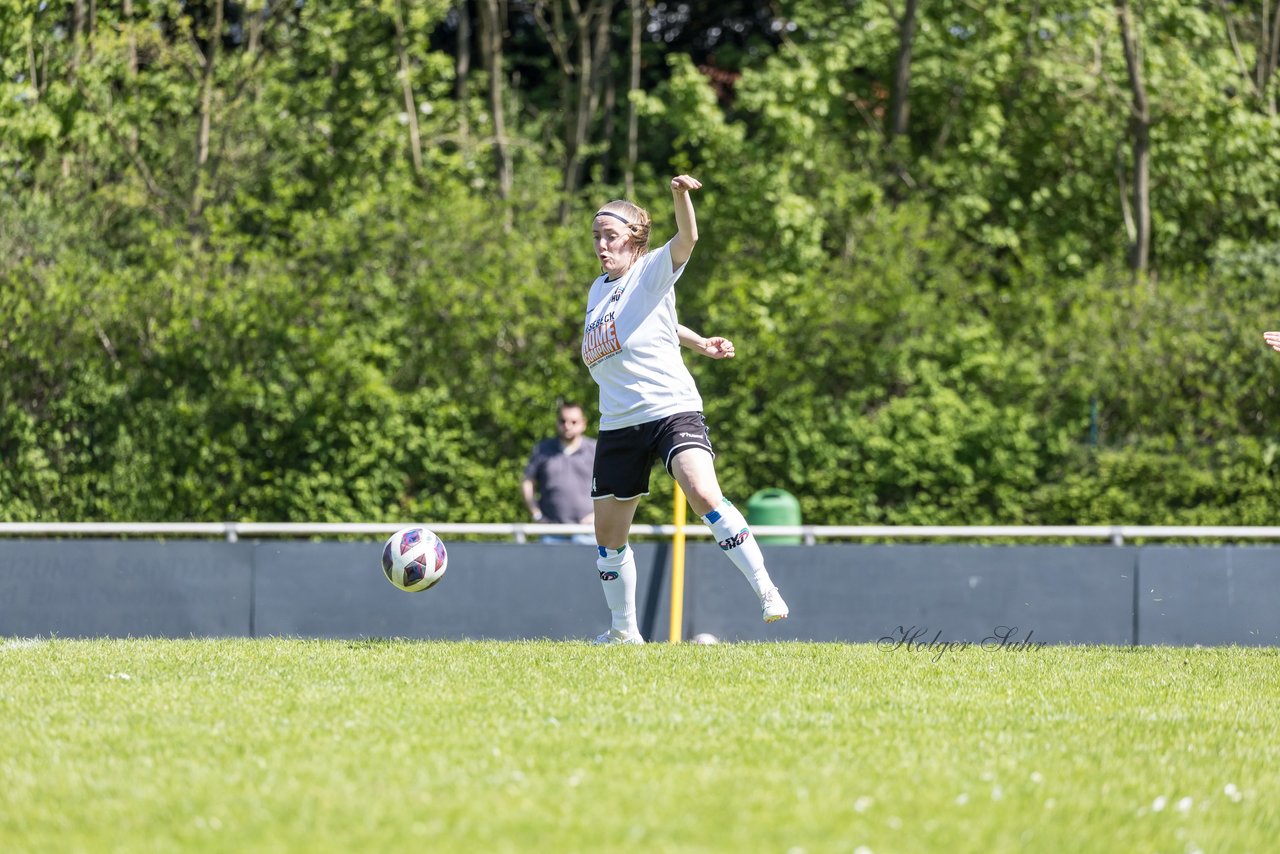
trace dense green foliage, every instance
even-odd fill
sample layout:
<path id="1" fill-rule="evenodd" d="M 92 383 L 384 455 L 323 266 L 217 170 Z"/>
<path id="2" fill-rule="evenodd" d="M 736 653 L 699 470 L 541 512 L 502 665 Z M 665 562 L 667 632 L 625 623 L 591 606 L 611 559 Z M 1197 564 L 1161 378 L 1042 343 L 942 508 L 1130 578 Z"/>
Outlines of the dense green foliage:
<path id="1" fill-rule="evenodd" d="M 766 485 L 791 489 L 810 523 L 1272 523 L 1280 490 L 1280 356 L 1262 347 L 1261 331 L 1280 325 L 1280 83 L 1261 55 L 1267 40 L 1251 4 L 1148 2 L 1137 8 L 1151 116 L 1152 271 L 1136 276 L 1128 268 L 1128 81 L 1112 3 L 1074 0 L 1047 11 L 1015 1 L 922 3 L 913 49 L 908 133 L 891 138 L 884 125 L 900 38 L 887 4 L 805 0 L 774 3 L 724 3 L 723 20 L 647 17 L 635 196 L 654 213 L 659 241 L 672 230 L 667 176 L 689 170 L 706 184 L 696 198 L 702 239 L 678 290 L 683 322 L 736 341 L 735 361 L 695 361 L 727 493 L 740 501 Z M 430 0 L 287 4 L 0 0 L 0 520 L 511 521 L 522 517 L 518 480 L 531 443 L 551 432 L 557 398 L 595 399 L 578 351 L 585 289 L 594 273 L 586 219 L 598 202 L 624 193 L 628 4 L 612 3 L 607 98 L 592 116 L 583 187 L 565 189 L 565 101 L 579 74 L 555 61 L 537 23 L 557 3 L 508 2 L 502 111 L 514 182 L 503 198 L 483 62 L 460 76 L 456 34 L 472 5 Z M 659 477 L 640 521 L 662 521 L 671 487 Z"/>

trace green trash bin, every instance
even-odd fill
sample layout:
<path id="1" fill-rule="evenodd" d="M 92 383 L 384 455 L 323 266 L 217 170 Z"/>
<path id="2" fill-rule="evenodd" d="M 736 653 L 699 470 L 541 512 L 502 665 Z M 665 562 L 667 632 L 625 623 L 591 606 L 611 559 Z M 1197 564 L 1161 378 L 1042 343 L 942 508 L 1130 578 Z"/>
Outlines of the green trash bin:
<path id="1" fill-rule="evenodd" d="M 765 489 L 757 492 L 750 497 L 747 504 L 747 520 L 749 525 L 793 525 L 797 526 L 801 524 L 801 514 L 799 502 L 793 495 L 782 489 Z M 756 538 L 763 544 L 799 544 L 803 541 L 800 536 L 765 536 Z"/>

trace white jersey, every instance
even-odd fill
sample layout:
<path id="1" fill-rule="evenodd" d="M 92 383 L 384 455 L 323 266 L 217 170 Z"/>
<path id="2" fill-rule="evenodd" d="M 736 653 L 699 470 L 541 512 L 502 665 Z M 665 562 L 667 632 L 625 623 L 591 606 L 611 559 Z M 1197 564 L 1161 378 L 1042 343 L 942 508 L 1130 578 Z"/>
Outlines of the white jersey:
<path id="1" fill-rule="evenodd" d="M 616 429 L 637 425 L 682 412 L 702 410 L 702 400 L 681 355 L 677 329 L 674 286 L 686 265 L 673 272 L 669 242 L 659 250 L 642 255 L 622 277 L 611 282 L 601 275 L 592 285 L 588 298 L 581 357 L 600 388 L 600 429 Z"/>

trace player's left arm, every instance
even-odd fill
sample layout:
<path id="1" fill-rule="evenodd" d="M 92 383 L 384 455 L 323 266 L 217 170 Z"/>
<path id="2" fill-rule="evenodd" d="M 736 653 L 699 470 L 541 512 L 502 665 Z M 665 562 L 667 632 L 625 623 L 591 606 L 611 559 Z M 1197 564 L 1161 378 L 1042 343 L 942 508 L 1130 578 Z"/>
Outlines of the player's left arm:
<path id="1" fill-rule="evenodd" d="M 701 182 L 689 175 L 677 175 L 671 182 L 677 232 L 670 242 L 670 251 L 673 273 L 687 262 L 698 239 L 696 218 L 690 192 L 702 188 Z"/>
<path id="2" fill-rule="evenodd" d="M 695 352 L 713 359 L 733 358 L 735 354 L 734 346 L 730 340 L 719 336 L 704 337 L 685 326 L 677 324 L 677 331 L 681 345 Z"/>

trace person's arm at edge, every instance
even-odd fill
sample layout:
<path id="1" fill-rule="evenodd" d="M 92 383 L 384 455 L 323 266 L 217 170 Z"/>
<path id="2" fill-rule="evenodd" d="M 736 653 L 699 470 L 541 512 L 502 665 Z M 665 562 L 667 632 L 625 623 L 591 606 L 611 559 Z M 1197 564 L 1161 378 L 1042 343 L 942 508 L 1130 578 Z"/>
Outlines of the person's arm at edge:
<path id="1" fill-rule="evenodd" d="M 535 522 L 542 520 L 542 514 L 535 497 L 535 487 L 534 482 L 530 479 L 526 478 L 522 480 L 521 488 L 524 500 L 529 513 Z"/>

